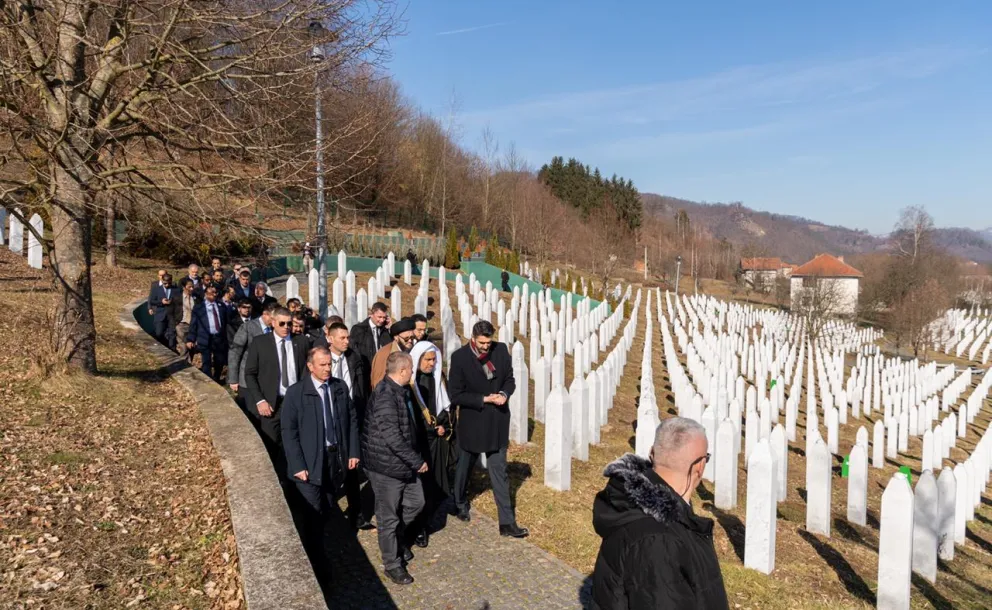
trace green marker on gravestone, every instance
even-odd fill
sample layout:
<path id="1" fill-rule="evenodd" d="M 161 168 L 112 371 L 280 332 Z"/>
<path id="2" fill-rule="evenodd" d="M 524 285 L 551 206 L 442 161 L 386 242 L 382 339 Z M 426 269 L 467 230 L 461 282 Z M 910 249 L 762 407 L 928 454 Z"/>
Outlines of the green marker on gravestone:
<path id="1" fill-rule="evenodd" d="M 912 483 L 911 476 L 912 478 L 911 469 L 907 466 L 900 466 L 899 471 L 905 475 L 911 486 Z"/>
<path id="2" fill-rule="evenodd" d="M 774 388 L 777 382 L 777 379 L 771 379 L 769 385 L 769 391 Z"/>
<path id="3" fill-rule="evenodd" d="M 844 457 L 842 468 L 842 478 L 847 478 L 849 475 L 849 465 L 850 455 Z"/>

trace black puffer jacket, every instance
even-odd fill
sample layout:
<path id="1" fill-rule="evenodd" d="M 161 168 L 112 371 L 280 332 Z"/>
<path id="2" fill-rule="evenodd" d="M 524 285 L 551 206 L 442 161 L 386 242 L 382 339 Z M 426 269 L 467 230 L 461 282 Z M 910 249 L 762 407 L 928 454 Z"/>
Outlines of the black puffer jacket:
<path id="1" fill-rule="evenodd" d="M 654 472 L 649 461 L 632 454 L 627 454 L 607 466 L 603 474 L 611 479 L 605 489 L 596 496 L 593 512 L 594 529 L 603 539 L 593 574 L 592 608 L 596 610 L 669 608 L 711 610 L 728 608 L 728 602 L 712 538 L 713 520 L 694 515 L 691 507 Z"/>
<path id="2" fill-rule="evenodd" d="M 361 441 L 362 451 L 362 464 L 365 469 L 383 475 L 406 481 L 415 480 L 417 471 L 425 462 L 419 451 L 410 409 L 407 404 L 408 398 L 408 388 L 399 385 L 387 376 L 373 390 L 366 407 L 366 419 Z"/>

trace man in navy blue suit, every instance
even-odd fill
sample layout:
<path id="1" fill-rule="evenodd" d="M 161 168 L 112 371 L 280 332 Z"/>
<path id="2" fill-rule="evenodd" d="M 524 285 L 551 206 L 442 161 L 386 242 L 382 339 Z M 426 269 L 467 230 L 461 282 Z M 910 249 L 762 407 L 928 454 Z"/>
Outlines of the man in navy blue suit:
<path id="1" fill-rule="evenodd" d="M 204 300 L 194 306 L 186 339 L 187 348 L 191 349 L 195 346 L 202 358 L 201 369 L 203 373 L 219 382 L 223 368 L 226 363 L 228 346 L 226 331 L 227 320 L 223 306 L 217 300 L 217 288 L 211 285 L 204 291 Z"/>
<path id="2" fill-rule="evenodd" d="M 174 325 L 170 325 L 169 315 L 174 301 L 173 297 L 179 296 L 180 291 L 172 285 L 172 276 L 167 273 L 162 276 L 162 280 L 151 285 L 148 301 L 148 306 L 153 315 L 154 335 L 157 340 L 171 349 L 176 349 L 176 338 L 174 330 Z"/>
<path id="3" fill-rule="evenodd" d="M 360 442 L 357 415 L 345 381 L 331 377 L 332 355 L 327 347 L 318 347 L 309 351 L 307 361 L 308 374 L 301 375 L 299 381 L 287 389 L 281 411 L 281 434 L 286 457 L 287 475 L 305 502 L 303 543 L 319 568 L 324 559 L 323 527 L 331 511 L 337 511 L 337 497 L 347 472 L 358 469 L 360 453 Z"/>

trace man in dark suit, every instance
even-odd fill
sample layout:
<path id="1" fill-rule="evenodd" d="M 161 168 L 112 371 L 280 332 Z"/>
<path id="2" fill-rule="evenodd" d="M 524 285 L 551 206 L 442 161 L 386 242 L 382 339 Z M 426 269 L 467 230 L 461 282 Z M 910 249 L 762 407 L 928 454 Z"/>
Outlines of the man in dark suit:
<path id="1" fill-rule="evenodd" d="M 330 511 L 337 509 L 337 493 L 347 473 L 356 472 L 359 465 L 360 441 L 357 415 L 344 382 L 331 376 L 332 360 L 330 351 L 325 348 L 315 348 L 309 352 L 306 365 L 309 374 L 303 374 L 298 382 L 287 390 L 280 413 L 281 433 L 287 464 L 287 475 L 305 502 L 303 542 L 318 567 L 324 558 L 323 526 Z"/>
<path id="2" fill-rule="evenodd" d="M 257 423 L 281 480 L 285 474 L 284 461 L 285 457 L 281 449 L 282 438 L 279 412 L 287 389 L 304 376 L 308 345 L 304 338 L 290 336 L 291 317 L 287 309 L 280 307 L 273 312 L 273 332 L 256 337 L 250 344 L 245 360 L 246 405 L 249 414 Z"/>
<path id="3" fill-rule="evenodd" d="M 219 382 L 222 371 L 227 359 L 227 352 L 226 319 L 222 306 L 217 301 L 217 289 L 211 286 L 204 292 L 204 301 L 196 304 L 192 311 L 191 320 L 187 333 L 186 342 L 187 349 L 191 349 L 195 346 L 201 355 L 201 370 L 210 377 Z"/>
<path id="4" fill-rule="evenodd" d="M 471 341 L 453 353 L 448 381 L 448 390 L 451 403 L 460 407 L 456 439 L 461 450 L 454 479 L 454 494 L 459 520 L 470 521 L 470 509 L 466 496 L 468 479 L 480 453 L 485 454 L 499 519 L 499 531 L 502 536 L 523 537 L 528 536 L 528 530 L 517 525 L 511 500 L 506 462 L 506 456 L 509 439 L 510 412 L 507 403 L 515 388 L 511 358 L 506 345 L 492 340 L 495 330 L 491 322 L 479 321 L 473 327 Z"/>
<path id="5" fill-rule="evenodd" d="M 255 293 L 255 289 L 254 284 L 251 283 L 251 274 L 249 270 L 242 268 L 236 281 L 233 282 L 237 299 L 243 298 L 252 299 Z"/>
<path id="6" fill-rule="evenodd" d="M 251 321 L 251 310 L 252 308 L 250 300 L 242 297 L 237 303 L 235 310 L 231 316 L 227 331 L 229 346 L 233 345 L 235 336 L 242 325 Z M 229 365 L 233 365 L 229 359 Z"/>
<path id="7" fill-rule="evenodd" d="M 258 317 L 271 302 L 279 302 L 273 297 L 267 294 L 268 285 L 264 282 L 259 282 L 254 285 L 254 294 L 251 300 L 252 306 L 252 317 Z"/>
<path id="8" fill-rule="evenodd" d="M 152 283 L 148 299 L 149 309 L 153 311 L 154 334 L 157 340 L 171 349 L 175 349 L 176 341 L 173 324 L 172 328 L 173 332 L 169 332 L 169 322 L 171 307 L 179 293 L 178 289 L 172 286 L 172 276 L 167 273 L 162 276 L 161 282 Z"/>
<path id="9" fill-rule="evenodd" d="M 342 322 L 335 322 L 329 326 L 325 337 L 315 342 L 315 348 L 328 347 L 332 360 L 332 375 L 345 383 L 357 416 L 360 430 L 364 426 L 365 408 L 368 392 L 368 385 L 360 357 L 350 346 L 348 327 Z M 374 498 L 361 498 L 361 483 L 362 473 L 358 469 L 348 472 L 345 478 L 345 488 L 348 501 L 349 517 L 352 525 L 358 529 L 372 529 L 371 518 L 374 513 Z"/>
<path id="10" fill-rule="evenodd" d="M 355 350 L 361 358 L 362 365 L 367 375 L 371 370 L 371 363 L 379 349 L 391 342 L 392 338 L 389 331 L 385 326 L 388 314 L 386 304 L 376 301 L 370 309 L 369 317 L 352 327 L 350 337 L 351 348 Z"/>

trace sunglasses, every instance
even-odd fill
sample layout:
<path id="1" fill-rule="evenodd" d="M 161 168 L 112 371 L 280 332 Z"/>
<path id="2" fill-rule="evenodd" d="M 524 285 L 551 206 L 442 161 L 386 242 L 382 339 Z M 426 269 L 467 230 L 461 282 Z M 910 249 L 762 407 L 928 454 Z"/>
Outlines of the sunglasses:
<path id="1" fill-rule="evenodd" d="M 278 321 L 274 324 L 278 327 L 285 327 L 291 325 L 291 321 Z"/>

